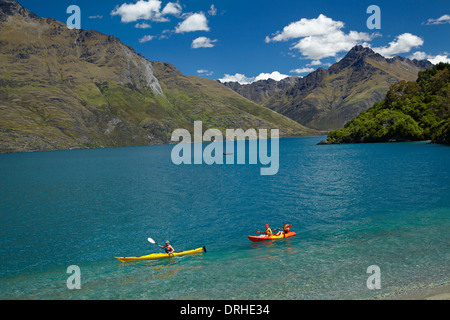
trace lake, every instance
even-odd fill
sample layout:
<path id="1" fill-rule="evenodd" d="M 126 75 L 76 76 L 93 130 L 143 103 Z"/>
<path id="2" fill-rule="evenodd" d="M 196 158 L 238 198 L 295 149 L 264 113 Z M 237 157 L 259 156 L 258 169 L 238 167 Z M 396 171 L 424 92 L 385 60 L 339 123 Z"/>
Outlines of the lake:
<path id="1" fill-rule="evenodd" d="M 241 299 L 362 299 L 385 295 L 392 295 L 449 281 L 450 235 L 450 148 L 422 142 L 317 146 L 324 137 L 279 139 L 279 172 L 265 177 L 260 174 L 261 165 L 240 164 L 226 165 L 176 165 L 171 162 L 171 145 L 6 154 L 0 154 L 0 228 L 1 238 L 0 299 L 150 299 L 154 300 Z M 177 251 L 207 246 L 207 253 L 158 260 L 121 263 L 115 256 L 137 256 L 163 251 L 146 240 L 149 236 L 161 244 L 168 239 Z M 264 229 L 266 223 L 276 229 L 289 222 L 298 235 L 288 239 L 255 243 L 246 237 Z M 81 271 L 81 289 L 69 290 L 65 282 L 72 275 L 66 272 L 70 265 L 78 265 Z M 381 289 L 371 290 L 367 288 L 368 266 L 379 266 Z"/>

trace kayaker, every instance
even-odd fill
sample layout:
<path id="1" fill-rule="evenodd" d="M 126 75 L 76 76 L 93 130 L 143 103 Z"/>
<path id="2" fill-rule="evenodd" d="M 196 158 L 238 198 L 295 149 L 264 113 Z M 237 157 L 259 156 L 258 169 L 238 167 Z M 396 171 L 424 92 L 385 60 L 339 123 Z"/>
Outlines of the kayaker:
<path id="1" fill-rule="evenodd" d="M 283 234 L 285 234 L 289 233 L 291 225 L 289 225 L 285 223 L 284 222 L 283 228 L 284 229 L 280 231 L 275 235 L 279 236 Z"/>
<path id="2" fill-rule="evenodd" d="M 158 246 L 161 248 L 165 250 L 165 252 L 169 254 L 174 252 L 174 249 L 170 244 L 168 240 L 166 241 L 164 246 Z"/>
<path id="3" fill-rule="evenodd" d="M 269 224 L 266 224 L 265 226 L 266 230 L 265 228 L 265 234 L 269 236 L 273 234 L 271 228 L 270 229 Z"/>

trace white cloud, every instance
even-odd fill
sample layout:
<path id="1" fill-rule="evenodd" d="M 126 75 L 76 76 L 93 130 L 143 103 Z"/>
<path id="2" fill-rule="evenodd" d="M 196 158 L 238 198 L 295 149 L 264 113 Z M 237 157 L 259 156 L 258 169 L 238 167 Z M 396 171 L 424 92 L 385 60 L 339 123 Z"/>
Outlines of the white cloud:
<path id="1" fill-rule="evenodd" d="M 306 73 L 310 73 L 316 69 L 313 68 L 300 68 L 296 69 L 290 70 L 291 73 L 301 74 Z"/>
<path id="2" fill-rule="evenodd" d="M 129 3 L 123 3 L 121 6 L 117 5 L 111 13 L 112 17 L 117 15 L 121 17 L 121 22 L 125 23 L 134 22 L 138 20 L 148 20 L 158 22 L 166 22 L 170 20 L 165 15 L 173 15 L 177 16 L 181 14 L 182 9 L 180 4 L 169 2 L 161 12 L 161 0 L 140 0 L 135 3 L 127 4 Z"/>
<path id="3" fill-rule="evenodd" d="M 262 73 L 256 77 L 254 81 L 265 80 L 272 79 L 276 81 L 279 81 L 290 76 L 279 73 L 281 72 L 275 71 L 271 73 Z"/>
<path id="4" fill-rule="evenodd" d="M 154 36 L 150 35 L 146 35 L 138 40 L 140 41 L 138 42 L 143 43 L 148 42 L 152 40 L 153 40 Z"/>
<path id="5" fill-rule="evenodd" d="M 135 29 L 136 28 L 144 29 L 151 28 L 151 25 L 148 24 L 144 22 L 145 23 L 138 23 L 135 25 Z"/>
<path id="6" fill-rule="evenodd" d="M 342 21 L 336 21 L 321 14 L 317 18 L 311 19 L 303 18 L 296 22 L 294 22 L 283 28 L 283 30 L 276 33 L 271 37 L 267 36 L 265 40 L 267 43 L 272 42 L 287 41 L 295 39 L 299 39 L 291 48 L 299 51 L 305 58 L 316 60 L 328 57 L 336 57 L 337 53 L 349 50 L 358 44 L 367 45 L 366 41 L 372 40 L 375 35 L 370 35 L 364 32 L 351 31 L 347 34 L 341 30 L 345 25 Z"/>
<path id="7" fill-rule="evenodd" d="M 320 14 L 317 19 L 312 19 L 302 18 L 300 21 L 294 22 L 283 28 L 283 31 L 279 31 L 271 38 L 266 36 L 266 42 L 275 42 L 284 41 L 311 36 L 316 36 L 325 35 L 331 32 L 334 32 L 343 28 L 345 23 L 339 21 L 335 21 L 329 18 L 322 14 Z"/>
<path id="8" fill-rule="evenodd" d="M 197 73 L 202 75 L 209 76 L 213 75 L 213 73 L 215 72 L 204 69 L 199 69 L 201 70 L 197 70 Z"/>
<path id="9" fill-rule="evenodd" d="M 435 56 L 427 54 L 424 52 L 418 51 L 413 53 L 410 57 L 410 59 L 425 60 L 427 60 L 436 65 L 437 64 L 441 62 L 448 63 L 450 63 L 450 58 L 449 58 L 447 53 L 444 55 L 437 55 Z"/>
<path id="10" fill-rule="evenodd" d="M 218 80 L 223 83 L 230 82 L 237 82 L 241 84 L 249 84 L 253 82 L 255 78 L 254 77 L 252 78 L 247 77 L 243 74 L 235 73 L 237 74 L 233 75 L 226 74 L 223 76 L 225 77 Z"/>
<path id="11" fill-rule="evenodd" d="M 314 60 L 310 63 L 306 65 L 309 66 L 313 66 L 322 65 L 322 62 L 319 60 Z"/>
<path id="12" fill-rule="evenodd" d="M 448 14 L 446 14 L 436 19 L 428 19 L 427 21 L 422 23 L 422 24 L 429 25 L 445 24 L 449 24 L 450 22 L 450 15 Z"/>
<path id="13" fill-rule="evenodd" d="M 261 73 L 257 76 L 255 77 L 248 77 L 243 74 L 237 73 L 234 75 L 224 74 L 226 75 L 222 78 L 218 80 L 223 83 L 230 82 L 237 82 L 241 84 L 241 85 L 250 84 L 256 81 L 272 79 L 276 81 L 279 81 L 290 76 L 282 74 L 277 71 L 275 71 L 271 73 Z"/>
<path id="14" fill-rule="evenodd" d="M 212 40 L 206 37 L 198 37 L 192 41 L 191 48 L 195 48 L 193 49 L 200 48 L 210 48 L 214 47 L 214 43 L 218 41 L 219 40 Z"/>
<path id="15" fill-rule="evenodd" d="M 346 52 L 348 51 L 358 44 L 368 45 L 366 41 L 370 41 L 372 38 L 369 34 L 361 32 L 351 31 L 347 34 L 339 30 L 329 34 L 318 36 L 311 36 L 303 38 L 296 44 L 292 47 L 300 51 L 305 58 L 317 60 L 328 57 L 336 57 L 339 52 Z"/>
<path id="16" fill-rule="evenodd" d="M 160 11 L 161 7 L 161 1 L 157 0 L 149 0 L 147 1 L 143 0 L 139 0 L 138 2 L 130 4 L 126 3 L 116 7 L 111 13 L 112 17 L 118 15 L 121 17 L 121 22 L 127 23 L 136 21 L 141 19 L 145 20 L 160 21 L 164 19 Z"/>
<path id="17" fill-rule="evenodd" d="M 181 14 L 182 10 L 182 8 L 180 4 L 178 3 L 169 2 L 164 8 L 162 11 L 162 14 L 165 15 L 172 15 L 177 16 Z"/>
<path id="18" fill-rule="evenodd" d="M 388 58 L 400 53 L 407 53 L 413 48 L 421 46 L 424 42 L 423 39 L 417 36 L 410 33 L 404 33 L 396 37 L 394 41 L 390 42 L 388 46 L 373 48 L 372 49 L 376 52 Z"/>
<path id="19" fill-rule="evenodd" d="M 434 56 L 428 56 L 427 58 L 431 63 L 436 64 L 440 63 L 441 62 L 446 63 L 450 63 L 450 57 L 449 59 L 448 55 L 438 55 Z"/>
<path id="20" fill-rule="evenodd" d="M 409 57 L 410 59 L 423 60 L 427 58 L 427 54 L 424 52 L 418 51 L 416 52 Z"/>
<path id="21" fill-rule="evenodd" d="M 178 25 L 175 30 L 176 33 L 192 32 L 197 31 L 208 31 L 210 30 L 208 26 L 208 21 L 204 13 L 200 12 L 201 13 L 195 13 L 188 16 L 185 20 L 178 24 Z"/>

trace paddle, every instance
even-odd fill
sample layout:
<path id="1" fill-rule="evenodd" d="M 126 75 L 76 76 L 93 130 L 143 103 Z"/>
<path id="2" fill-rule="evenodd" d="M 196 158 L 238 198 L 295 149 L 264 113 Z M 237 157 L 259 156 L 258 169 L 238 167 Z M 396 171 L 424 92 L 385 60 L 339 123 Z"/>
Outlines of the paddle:
<path id="1" fill-rule="evenodd" d="M 264 233 L 266 232 L 262 232 L 257 230 L 256 233 Z M 272 232 L 274 232 L 278 229 L 273 229 Z"/>
<path id="2" fill-rule="evenodd" d="M 151 243 L 157 245 L 159 248 L 159 244 L 157 244 L 153 239 L 149 237 L 147 240 Z"/>

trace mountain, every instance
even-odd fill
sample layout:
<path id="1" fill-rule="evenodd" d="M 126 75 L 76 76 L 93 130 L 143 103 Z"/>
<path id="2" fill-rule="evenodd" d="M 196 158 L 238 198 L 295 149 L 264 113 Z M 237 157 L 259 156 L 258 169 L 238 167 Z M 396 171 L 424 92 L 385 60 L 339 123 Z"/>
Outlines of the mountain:
<path id="1" fill-rule="evenodd" d="M 348 52 L 346 56 L 327 70 L 320 68 L 298 81 L 295 85 L 283 92 L 276 94 L 264 102 L 263 105 L 284 115 L 308 127 L 323 130 L 337 129 L 342 127 L 345 123 L 383 99 L 391 85 L 402 80 L 412 81 L 416 80 L 419 71 L 432 67 L 431 63 L 427 61 L 420 61 L 397 57 L 387 59 L 367 48 L 356 46 Z"/>
<path id="2" fill-rule="evenodd" d="M 264 92 L 268 98 L 262 102 L 247 92 L 250 85 L 238 87 L 234 84 L 229 86 L 249 99 L 286 116 L 305 126 L 319 130 L 327 131 L 341 128 L 344 124 L 372 106 L 376 102 L 382 101 L 391 85 L 403 80 L 416 81 L 418 72 L 433 66 L 430 62 L 413 60 L 401 57 L 387 59 L 368 48 L 360 46 L 355 46 L 338 62 L 330 66 L 328 70 L 320 68 L 302 78 L 297 78 L 290 87 L 276 91 L 272 90 L 273 84 L 266 88 L 259 88 L 259 92 Z M 264 83 L 259 83 L 257 87 L 261 87 Z"/>
<path id="3" fill-rule="evenodd" d="M 141 145 L 170 143 L 171 133 L 177 128 L 185 128 L 193 132 L 194 121 L 203 121 L 203 130 L 213 127 L 221 130 L 239 128 L 245 129 L 254 128 L 280 129 L 280 136 L 292 136 L 311 135 L 315 132 L 284 116 L 250 101 L 213 80 L 184 75 L 169 63 L 151 62 L 113 36 L 90 30 L 69 29 L 66 25 L 51 18 L 38 17 L 14 0 L 0 0 L 0 152 L 8 152 Z"/>
<path id="4" fill-rule="evenodd" d="M 321 142 L 321 144 L 340 143 L 392 142 L 399 141 L 409 141 L 430 140 L 434 143 L 450 145 L 450 63 L 440 63 L 433 68 L 420 72 L 417 81 L 402 81 L 391 86 L 384 100 L 379 103 L 375 103 L 373 107 L 362 113 L 357 117 L 346 124 L 342 129 L 330 132 L 326 141 Z"/>
<path id="5" fill-rule="evenodd" d="M 232 89 L 241 95 L 250 100 L 256 103 L 261 104 L 266 100 L 275 94 L 283 91 L 291 87 L 296 84 L 300 77 L 295 76 L 293 77 L 288 77 L 279 81 L 271 79 L 263 80 L 256 81 L 249 84 L 241 84 L 237 82 L 228 82 L 222 83 L 226 86 Z"/>

